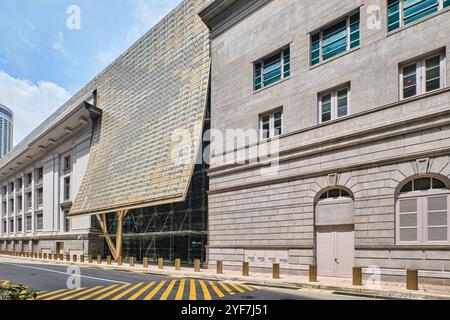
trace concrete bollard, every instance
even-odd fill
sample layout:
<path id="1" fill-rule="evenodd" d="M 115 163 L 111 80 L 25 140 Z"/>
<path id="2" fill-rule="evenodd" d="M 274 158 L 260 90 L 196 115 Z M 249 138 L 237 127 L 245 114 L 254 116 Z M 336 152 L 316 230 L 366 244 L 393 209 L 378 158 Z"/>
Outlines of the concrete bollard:
<path id="1" fill-rule="evenodd" d="M 164 265 L 164 262 L 163 258 L 158 258 L 158 269 L 163 269 Z"/>
<path id="2" fill-rule="evenodd" d="M 408 269 L 407 272 L 407 289 L 410 290 L 419 290 L 418 283 L 418 270 L 412 269 Z"/>
<path id="3" fill-rule="evenodd" d="M 134 267 L 135 263 L 135 258 L 134 257 L 130 257 L 129 260 L 129 265 L 130 267 Z"/>
<path id="4" fill-rule="evenodd" d="M 309 270 L 309 282 L 318 282 L 317 279 L 317 266 L 315 265 L 310 265 Z"/>
<path id="5" fill-rule="evenodd" d="M 353 285 L 356 286 L 362 286 L 362 268 L 360 267 L 354 267 L 353 270 Z"/>
<path id="6" fill-rule="evenodd" d="M 112 261 L 112 260 L 111 256 L 107 256 L 107 265 L 111 265 Z"/>
<path id="7" fill-rule="evenodd" d="M 249 262 L 243 262 L 243 270 L 242 275 L 244 276 L 248 276 L 250 275 L 249 268 Z"/>
<path id="8" fill-rule="evenodd" d="M 60 261 L 64 261 L 64 254 L 60 254 L 59 257 Z"/>
<path id="9" fill-rule="evenodd" d="M 117 260 L 117 264 L 120 266 L 122 266 L 123 263 L 123 259 L 120 255 Z"/>
<path id="10" fill-rule="evenodd" d="M 97 264 L 101 264 L 102 262 L 102 258 L 99 254 L 97 257 Z"/>
<path id="11" fill-rule="evenodd" d="M 70 256 L 68 253 L 66 256 L 66 261 L 69 262 L 70 260 Z"/>
<path id="12" fill-rule="evenodd" d="M 216 264 L 216 273 L 219 274 L 223 274 L 223 261 L 217 261 Z"/>
<path id="13" fill-rule="evenodd" d="M 84 255 L 80 255 L 80 263 L 84 263 L 85 259 Z"/>
<path id="14" fill-rule="evenodd" d="M 180 269 L 181 271 L 181 259 L 175 259 L 175 269 L 179 271 Z"/>
<path id="15" fill-rule="evenodd" d="M 88 255 L 88 263 L 93 263 L 93 259 L 92 255 Z"/>
<path id="16" fill-rule="evenodd" d="M 199 272 L 201 272 L 201 261 L 199 259 L 195 259 L 194 262 L 194 271 L 198 273 Z"/>
<path id="17" fill-rule="evenodd" d="M 280 279 L 280 264 L 278 263 L 274 263 L 273 266 L 273 279 Z"/>
<path id="18" fill-rule="evenodd" d="M 148 268 L 148 259 L 149 258 L 145 257 L 143 259 L 143 268 Z"/>

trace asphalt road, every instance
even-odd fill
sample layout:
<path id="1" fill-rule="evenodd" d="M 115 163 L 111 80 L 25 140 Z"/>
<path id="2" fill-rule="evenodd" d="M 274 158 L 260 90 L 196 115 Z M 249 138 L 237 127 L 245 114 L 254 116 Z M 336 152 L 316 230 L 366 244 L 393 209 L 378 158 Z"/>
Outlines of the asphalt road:
<path id="1" fill-rule="evenodd" d="M 329 291 L 264 287 L 244 283 L 236 282 L 172 277 L 150 274 L 142 274 L 85 267 L 77 269 L 68 269 L 68 266 L 27 261 L 7 257 L 0 257 L 0 282 L 7 281 L 13 284 L 22 284 L 34 290 L 41 292 L 38 299 L 47 300 L 217 300 L 221 299 L 226 300 L 352 300 L 365 298 L 335 294 Z"/>

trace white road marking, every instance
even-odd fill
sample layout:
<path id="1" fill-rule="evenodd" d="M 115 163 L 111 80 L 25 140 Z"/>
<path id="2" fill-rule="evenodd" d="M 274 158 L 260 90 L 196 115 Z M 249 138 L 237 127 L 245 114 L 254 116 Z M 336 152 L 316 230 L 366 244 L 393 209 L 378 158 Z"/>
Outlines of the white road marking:
<path id="1" fill-rule="evenodd" d="M 128 282 L 125 282 L 108 279 L 102 278 L 93 277 L 89 276 L 81 275 L 69 274 L 65 272 L 42 268 L 38 267 L 34 267 L 19 265 L 18 264 L 6 263 L 6 264 L 17 267 L 32 269 L 38 270 L 55 273 L 62 274 L 69 276 L 78 276 L 82 278 L 90 279 L 108 282 L 123 284 L 128 284 Z"/>

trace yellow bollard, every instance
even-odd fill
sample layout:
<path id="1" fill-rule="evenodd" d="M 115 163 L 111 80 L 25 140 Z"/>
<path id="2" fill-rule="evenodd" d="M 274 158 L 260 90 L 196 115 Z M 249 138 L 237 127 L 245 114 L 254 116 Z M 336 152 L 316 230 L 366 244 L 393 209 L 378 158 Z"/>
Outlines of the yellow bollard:
<path id="1" fill-rule="evenodd" d="M 362 286 L 362 268 L 360 267 L 354 267 L 353 270 L 353 285 L 356 286 Z"/>
<path id="2" fill-rule="evenodd" d="M 249 276 L 249 262 L 243 262 L 243 276 Z"/>
<path id="3" fill-rule="evenodd" d="M 130 267 L 134 267 L 135 263 L 135 258 L 134 257 L 130 257 L 129 260 L 129 265 Z"/>
<path id="4" fill-rule="evenodd" d="M 88 255 L 88 263 L 93 263 L 93 259 L 92 255 Z"/>
<path id="5" fill-rule="evenodd" d="M 419 290 L 418 283 L 418 270 L 412 269 L 408 269 L 407 272 L 407 289 L 410 290 Z"/>
<path id="6" fill-rule="evenodd" d="M 317 266 L 313 265 L 310 265 L 309 270 L 309 282 L 317 282 Z"/>
<path id="7" fill-rule="evenodd" d="M 164 262 L 163 258 L 158 258 L 158 269 L 163 269 L 164 265 Z"/>
<path id="8" fill-rule="evenodd" d="M 197 260 L 194 260 L 194 271 L 198 273 L 198 272 L 202 271 L 200 270 L 201 268 L 201 261 L 199 259 L 195 259 Z"/>
<path id="9" fill-rule="evenodd" d="M 102 258 L 99 254 L 97 257 L 97 264 L 101 264 L 102 262 Z"/>
<path id="10" fill-rule="evenodd" d="M 181 271 L 181 259 L 175 259 L 175 269 L 179 271 L 180 269 Z"/>
<path id="11" fill-rule="evenodd" d="M 273 279 L 280 279 L 280 264 L 278 263 L 274 263 L 273 266 Z"/>
<path id="12" fill-rule="evenodd" d="M 223 261 L 217 261 L 216 269 L 216 273 L 219 274 L 223 274 Z"/>
<path id="13" fill-rule="evenodd" d="M 143 268 L 148 268 L 148 259 L 149 258 L 145 257 L 143 259 Z"/>

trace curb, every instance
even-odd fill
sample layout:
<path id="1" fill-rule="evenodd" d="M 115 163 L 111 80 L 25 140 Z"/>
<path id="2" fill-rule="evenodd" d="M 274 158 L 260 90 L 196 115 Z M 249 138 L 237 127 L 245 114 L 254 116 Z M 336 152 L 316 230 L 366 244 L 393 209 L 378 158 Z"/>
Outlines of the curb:
<path id="1" fill-rule="evenodd" d="M 107 265 L 105 264 L 72 262 L 56 260 L 47 260 L 24 257 L 13 257 L 6 255 L 0 255 L 0 257 L 9 258 L 47 264 L 60 265 L 70 265 L 89 268 L 133 273 L 138 274 L 143 274 L 176 277 L 184 277 L 207 280 L 233 281 L 240 282 L 247 284 L 267 287 L 296 290 L 301 289 L 315 289 L 333 291 L 334 294 L 339 294 L 372 298 L 390 299 L 439 300 L 450 300 L 450 296 L 442 294 L 391 291 L 383 290 L 375 290 L 364 288 L 353 288 L 315 283 L 287 282 L 277 282 L 267 279 L 263 279 L 259 280 L 232 275 L 226 276 L 227 275 L 206 274 L 190 272 L 186 272 L 182 274 L 177 274 L 168 270 L 150 270 L 142 269 L 140 270 L 130 269 L 124 266 Z"/>

